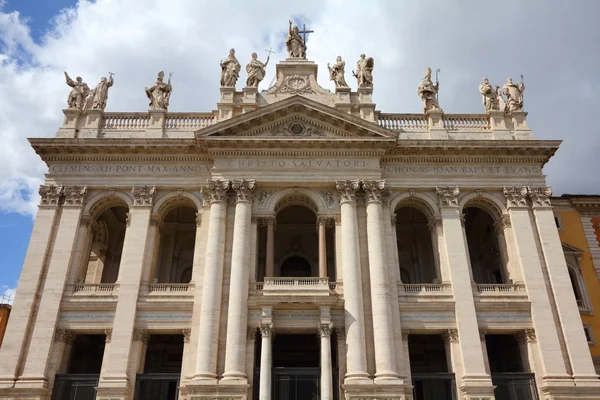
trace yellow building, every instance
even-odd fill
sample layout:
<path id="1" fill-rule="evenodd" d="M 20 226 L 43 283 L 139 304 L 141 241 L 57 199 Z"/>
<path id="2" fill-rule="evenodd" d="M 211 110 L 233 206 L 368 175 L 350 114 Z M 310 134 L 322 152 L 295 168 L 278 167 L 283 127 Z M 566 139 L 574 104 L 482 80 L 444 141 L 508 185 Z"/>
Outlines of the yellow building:
<path id="1" fill-rule="evenodd" d="M 580 312 L 591 354 L 593 358 L 596 371 L 600 371 L 600 244 L 600 196 L 578 195 L 566 195 L 551 199 L 554 207 L 556 225 L 562 242 L 571 280 Z"/>

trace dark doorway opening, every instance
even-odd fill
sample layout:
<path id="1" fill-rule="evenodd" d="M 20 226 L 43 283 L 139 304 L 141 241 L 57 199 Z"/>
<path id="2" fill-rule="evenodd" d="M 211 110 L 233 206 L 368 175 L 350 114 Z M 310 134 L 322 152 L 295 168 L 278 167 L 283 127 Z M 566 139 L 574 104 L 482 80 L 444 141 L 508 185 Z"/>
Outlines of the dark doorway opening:
<path id="1" fill-rule="evenodd" d="M 177 400 L 179 393 L 179 381 L 181 373 L 183 350 L 183 339 L 182 335 L 151 335 L 147 345 L 143 374 L 138 374 L 136 384 L 136 400 Z"/>
<path id="2" fill-rule="evenodd" d="M 446 352 L 446 345 L 441 335 L 409 335 L 409 355 L 413 386 L 413 392 L 414 400 L 457 400 L 456 392 L 455 377 L 448 366 L 448 358 Z"/>
<path id="3" fill-rule="evenodd" d="M 281 268 L 281 277 L 308 277 L 312 276 L 312 271 L 310 263 L 304 258 L 299 256 L 293 256 L 288 258 L 282 263 Z"/>

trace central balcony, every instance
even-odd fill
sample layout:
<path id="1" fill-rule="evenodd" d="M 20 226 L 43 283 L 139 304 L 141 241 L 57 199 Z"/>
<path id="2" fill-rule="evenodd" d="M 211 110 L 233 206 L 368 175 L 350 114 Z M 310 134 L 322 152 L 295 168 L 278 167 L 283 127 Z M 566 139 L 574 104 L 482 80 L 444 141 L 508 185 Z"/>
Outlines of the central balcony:
<path id="1" fill-rule="evenodd" d="M 335 283 L 330 284 L 328 277 L 265 277 L 263 283 L 258 283 L 256 288 L 258 293 L 262 293 L 263 296 L 329 296 L 335 288 Z"/>

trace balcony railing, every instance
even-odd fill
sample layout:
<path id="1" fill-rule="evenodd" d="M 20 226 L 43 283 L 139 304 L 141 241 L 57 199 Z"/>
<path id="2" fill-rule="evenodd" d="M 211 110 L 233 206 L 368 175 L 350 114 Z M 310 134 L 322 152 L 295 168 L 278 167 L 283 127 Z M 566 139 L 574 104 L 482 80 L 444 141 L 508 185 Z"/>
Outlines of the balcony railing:
<path id="1" fill-rule="evenodd" d="M 278 295 L 301 295 L 328 296 L 331 291 L 335 290 L 335 282 L 330 283 L 328 277 L 265 277 L 262 283 L 258 282 L 255 287 L 256 291 L 261 292 L 263 296 Z"/>
<path id="2" fill-rule="evenodd" d="M 443 283 L 438 284 L 428 283 L 424 283 L 420 284 L 398 284 L 400 294 L 409 295 L 417 295 L 440 294 L 450 292 L 450 285 Z"/>
<path id="3" fill-rule="evenodd" d="M 496 386 L 494 393 L 496 400 L 539 400 L 534 374 L 530 373 L 500 373 L 491 375 L 493 385 Z"/>
<path id="4" fill-rule="evenodd" d="M 98 385 L 99 375 L 68 374 L 69 375 L 56 375 L 52 397 L 52 400 L 96 400 L 96 388 Z"/>
<path id="5" fill-rule="evenodd" d="M 115 294 L 118 290 L 118 284 L 114 283 L 75 283 L 67 286 L 66 291 L 68 294 L 79 295 L 111 295 Z"/>
<path id="6" fill-rule="evenodd" d="M 475 284 L 476 291 L 481 295 L 512 294 L 514 293 L 519 294 L 524 294 L 525 290 L 524 284 L 508 283 L 510 284 Z"/>
<path id="7" fill-rule="evenodd" d="M 148 293 L 183 293 L 191 291 L 191 285 L 188 283 L 149 283 L 148 286 Z"/>

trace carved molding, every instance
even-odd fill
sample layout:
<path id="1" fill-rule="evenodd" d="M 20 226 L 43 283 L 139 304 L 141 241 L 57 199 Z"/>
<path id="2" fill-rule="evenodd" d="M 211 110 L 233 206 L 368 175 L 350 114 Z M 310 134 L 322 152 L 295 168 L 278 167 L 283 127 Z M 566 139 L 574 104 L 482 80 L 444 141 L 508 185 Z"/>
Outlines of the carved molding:
<path id="1" fill-rule="evenodd" d="M 382 203 L 383 193 L 386 186 L 385 180 L 367 180 L 362 182 L 362 187 L 365 192 L 367 199 L 366 199 L 368 203 Z M 389 202 L 389 196 L 387 196 L 388 200 Z"/>
<path id="2" fill-rule="evenodd" d="M 266 203 L 271 196 L 276 192 L 273 191 L 261 191 L 258 197 L 258 209 L 265 209 L 266 207 Z"/>
<path id="3" fill-rule="evenodd" d="M 502 214 L 498 220 L 494 224 L 494 226 L 497 232 L 501 233 L 507 228 L 511 227 L 511 223 L 510 216 L 506 214 Z"/>
<path id="4" fill-rule="evenodd" d="M 552 194 L 552 189 L 549 187 L 528 187 L 527 190 L 529 197 L 531 198 L 533 207 L 551 207 L 551 203 L 550 198 Z"/>
<path id="5" fill-rule="evenodd" d="M 74 342 L 75 336 L 70 330 L 66 329 L 57 329 L 55 330 L 54 339 L 55 341 L 62 342 L 67 344 L 71 344 Z"/>
<path id="6" fill-rule="evenodd" d="M 230 187 L 230 180 L 207 180 L 206 185 L 201 187 L 201 192 L 202 196 L 207 202 L 211 203 L 217 201 L 227 201 L 227 192 Z"/>
<path id="7" fill-rule="evenodd" d="M 133 336 L 133 340 L 135 341 L 139 341 L 147 344 L 150 336 L 146 329 L 134 329 Z"/>
<path id="8" fill-rule="evenodd" d="M 432 217 L 428 222 L 428 228 L 431 234 L 436 233 L 437 233 L 437 228 L 441 226 L 442 225 L 442 221 L 441 218 L 437 217 Z"/>
<path id="9" fill-rule="evenodd" d="M 459 337 L 457 329 L 449 329 L 445 331 L 442 334 L 443 339 L 449 342 L 450 343 L 456 343 L 459 341 Z"/>
<path id="10" fill-rule="evenodd" d="M 111 343 L 112 337 L 112 335 L 113 329 L 106 329 L 104 330 L 105 338 L 105 342 L 107 343 Z"/>
<path id="11" fill-rule="evenodd" d="M 162 233 L 162 231 L 164 227 L 164 222 L 161 215 L 156 213 L 154 214 L 152 214 L 151 217 L 150 221 L 151 225 L 156 226 Z"/>
<path id="12" fill-rule="evenodd" d="M 335 202 L 335 200 L 334 195 L 332 191 L 320 191 L 318 192 L 324 200 L 328 209 L 330 209 L 334 208 Z"/>
<path id="13" fill-rule="evenodd" d="M 191 337 L 191 329 L 182 329 L 183 341 L 185 343 L 190 343 Z"/>
<path id="14" fill-rule="evenodd" d="M 534 329 L 525 329 L 517 334 L 517 339 L 523 343 L 533 343 L 537 341 L 537 339 L 536 334 Z"/>
<path id="15" fill-rule="evenodd" d="M 458 187 L 453 188 L 449 187 L 442 188 L 436 187 L 436 193 L 438 198 L 439 206 L 442 207 L 458 207 L 458 196 L 460 191 Z"/>
<path id="16" fill-rule="evenodd" d="M 87 186 L 65 186 L 63 189 L 63 193 L 65 197 L 64 205 L 80 206 L 83 205 L 86 196 L 88 191 Z"/>
<path id="17" fill-rule="evenodd" d="M 332 323 L 328 323 L 322 324 L 324 323 L 319 323 L 318 326 L 319 337 L 330 337 L 333 329 L 333 325 Z"/>
<path id="18" fill-rule="evenodd" d="M 347 202 L 356 202 L 356 193 L 360 187 L 360 180 L 346 180 L 344 181 L 336 181 L 336 189 L 338 190 L 340 197 L 340 204 Z"/>
<path id="19" fill-rule="evenodd" d="M 261 324 L 259 328 L 262 337 L 272 337 L 274 334 L 274 329 L 273 324 Z"/>
<path id="20" fill-rule="evenodd" d="M 40 185 L 38 192 L 41 197 L 40 201 L 40 205 L 53 206 L 57 206 L 59 202 L 61 196 L 63 192 L 63 186 L 47 185 Z"/>
<path id="21" fill-rule="evenodd" d="M 134 186 L 131 193 L 134 199 L 134 206 L 152 206 L 154 201 L 154 197 L 156 190 L 156 186 Z"/>
<path id="22" fill-rule="evenodd" d="M 503 187 L 503 192 L 506 199 L 507 208 L 516 207 L 527 207 L 527 197 L 528 191 L 526 187 L 510 187 L 512 188 Z"/>
<path id="23" fill-rule="evenodd" d="M 240 180 L 231 180 L 231 189 L 234 190 L 237 196 L 237 201 L 247 201 L 252 202 L 253 198 L 253 194 L 255 187 L 255 180 L 247 180 L 244 179 Z"/>

